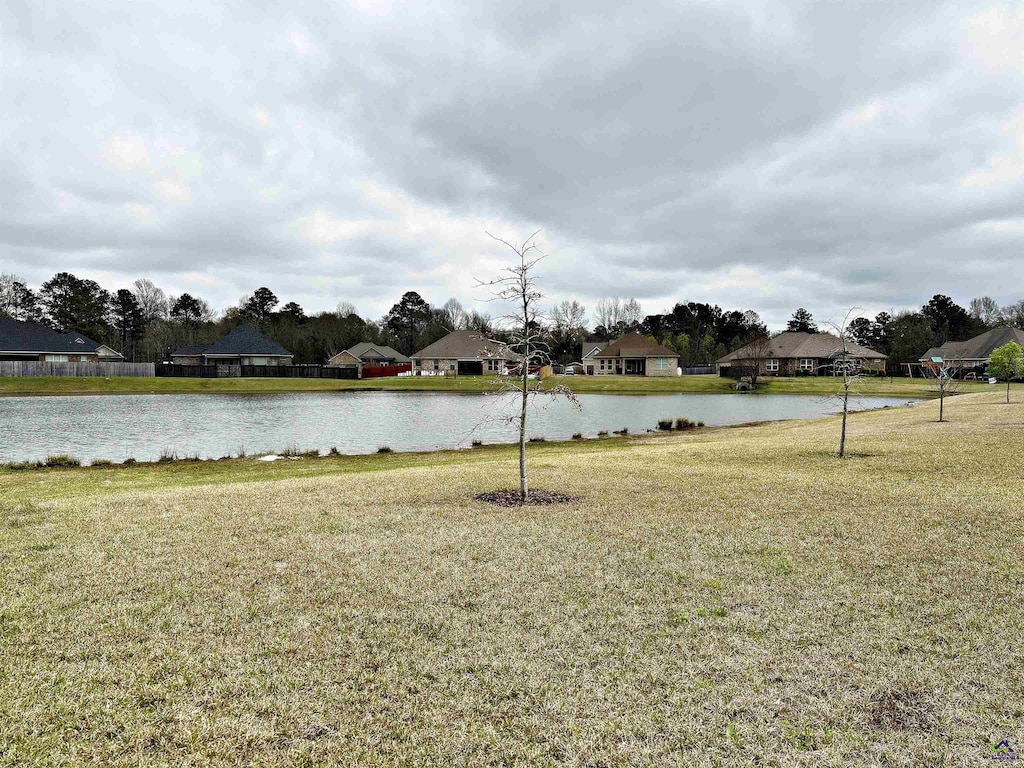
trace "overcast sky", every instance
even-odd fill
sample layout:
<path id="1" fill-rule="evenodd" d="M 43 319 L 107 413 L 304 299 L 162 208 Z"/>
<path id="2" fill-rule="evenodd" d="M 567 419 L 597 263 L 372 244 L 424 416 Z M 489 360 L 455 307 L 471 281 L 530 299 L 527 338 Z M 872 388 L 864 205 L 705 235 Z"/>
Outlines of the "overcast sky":
<path id="1" fill-rule="evenodd" d="M 985 293 L 1006 304 L 1024 296 L 1024 3 L 912 0 L 869 2 L 651 2 L 387 2 L 51 2 L 4 0 L 0 14 L 0 271 L 16 272 L 34 285 L 65 269 L 115 289 L 147 276 L 170 293 L 193 292 L 221 309 L 262 284 L 313 312 L 350 300 L 364 316 L 378 317 L 408 289 L 439 305 L 451 296 L 487 312 L 472 278 L 492 276 L 501 257 L 484 230 L 516 239 L 540 228 L 549 256 L 540 275 L 550 299 L 635 296 L 649 313 L 688 299 L 757 311 L 776 328 L 800 305 L 824 320 L 855 304 L 873 311 L 921 304 L 938 291 L 964 303 Z"/>

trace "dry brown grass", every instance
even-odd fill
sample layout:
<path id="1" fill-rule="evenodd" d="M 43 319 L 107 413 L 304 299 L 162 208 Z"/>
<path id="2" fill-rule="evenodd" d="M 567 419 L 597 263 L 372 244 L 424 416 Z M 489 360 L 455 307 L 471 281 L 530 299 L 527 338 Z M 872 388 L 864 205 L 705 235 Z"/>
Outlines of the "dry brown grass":
<path id="1" fill-rule="evenodd" d="M 836 421 L 796 422 L 622 441 L 609 449 L 586 442 L 535 459 L 533 484 L 581 497 L 571 505 L 508 510 L 475 501 L 473 495 L 507 485 L 515 472 L 512 452 L 489 451 L 445 465 L 95 495 L 0 507 L 0 764 L 313 765 L 906 765 L 981 764 L 997 738 L 1024 739 L 1022 637 L 1024 405 L 1000 405 L 998 395 L 969 395 L 947 402 L 951 423 L 936 424 L 936 404 L 851 416 L 850 447 L 860 458 L 835 459 Z"/>

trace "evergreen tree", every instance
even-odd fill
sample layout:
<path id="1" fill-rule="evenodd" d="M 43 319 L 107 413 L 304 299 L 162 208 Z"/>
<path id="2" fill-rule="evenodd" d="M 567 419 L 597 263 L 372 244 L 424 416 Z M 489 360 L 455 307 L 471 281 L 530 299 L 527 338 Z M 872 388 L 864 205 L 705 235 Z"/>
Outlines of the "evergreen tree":
<path id="1" fill-rule="evenodd" d="M 791 319 L 787 322 L 786 330 L 794 332 L 818 333 L 818 328 L 810 312 L 801 307 L 796 310 Z"/>

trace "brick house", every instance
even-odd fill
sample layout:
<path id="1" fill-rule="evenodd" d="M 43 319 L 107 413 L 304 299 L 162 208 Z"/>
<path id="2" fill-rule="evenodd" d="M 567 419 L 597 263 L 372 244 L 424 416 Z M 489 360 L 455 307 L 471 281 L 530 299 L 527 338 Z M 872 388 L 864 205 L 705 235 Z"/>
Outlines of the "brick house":
<path id="1" fill-rule="evenodd" d="M 636 332 L 626 335 L 591 354 L 584 362 L 589 374 L 593 365 L 593 375 L 631 375 L 651 377 L 677 376 L 678 354 L 672 350 Z"/>
<path id="2" fill-rule="evenodd" d="M 502 373 L 507 365 L 513 358 L 504 345 L 488 338 L 479 332 L 471 330 L 461 330 L 452 332 L 443 338 L 412 355 L 412 370 L 414 375 L 425 374 L 477 375 Z"/>
<path id="3" fill-rule="evenodd" d="M 814 333 L 787 331 L 769 339 L 752 342 L 724 356 L 717 361 L 720 375 L 738 378 L 750 374 L 755 364 L 761 376 L 831 375 L 835 368 L 836 359 L 841 355 L 842 343 L 838 336 L 825 332 Z M 884 372 L 887 356 L 869 348 L 847 341 L 847 354 L 851 365 L 862 371 Z"/>
<path id="4" fill-rule="evenodd" d="M 172 363 L 183 365 L 222 365 L 267 366 L 292 365 L 293 354 L 249 325 L 240 325 L 215 343 L 206 345 L 191 345 L 180 348 L 170 355 Z"/>

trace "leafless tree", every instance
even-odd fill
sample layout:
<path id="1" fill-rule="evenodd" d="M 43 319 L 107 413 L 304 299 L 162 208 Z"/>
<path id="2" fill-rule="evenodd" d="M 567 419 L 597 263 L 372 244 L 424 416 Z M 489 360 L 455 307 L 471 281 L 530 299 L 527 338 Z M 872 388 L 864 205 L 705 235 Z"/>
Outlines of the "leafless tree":
<path id="1" fill-rule="evenodd" d="M 606 328 L 611 328 L 617 324 L 620 320 L 622 311 L 620 298 L 602 298 L 597 301 L 595 305 L 595 322 L 596 326 L 602 326 Z"/>
<path id="2" fill-rule="evenodd" d="M 1001 321 L 1008 325 L 1019 328 L 1024 328 L 1024 298 L 1014 303 L 1002 307 L 1000 315 Z"/>
<path id="3" fill-rule="evenodd" d="M 150 279 L 140 278 L 133 283 L 133 292 L 138 303 L 144 319 L 147 324 L 158 319 L 167 319 L 169 315 L 170 303 L 164 291 L 155 285 Z"/>
<path id="4" fill-rule="evenodd" d="M 926 364 L 936 378 L 936 387 L 939 395 L 940 407 L 938 422 L 946 422 L 944 418 L 944 401 L 947 395 L 955 394 L 960 390 L 961 380 L 960 376 L 961 370 L 961 365 L 959 361 L 938 358 Z"/>
<path id="5" fill-rule="evenodd" d="M 509 328 L 509 341 L 504 347 L 517 363 L 511 375 L 501 377 L 501 391 L 510 395 L 518 404 L 518 415 L 506 417 L 510 423 L 518 421 L 519 447 L 520 501 L 525 504 L 529 492 L 526 455 L 528 408 L 531 400 L 540 396 L 551 397 L 565 396 L 576 409 L 580 407 L 576 396 L 564 384 L 545 389 L 539 376 L 531 382 L 530 365 L 550 363 L 547 335 L 539 308 L 543 295 L 537 285 L 535 269 L 545 255 L 536 243 L 538 230 L 518 245 L 487 232 L 489 237 L 510 249 L 516 255 L 513 265 L 505 269 L 498 277 L 488 281 L 478 281 L 479 286 L 492 289 L 492 298 L 511 305 L 513 309 L 501 319 Z"/>
<path id="6" fill-rule="evenodd" d="M 969 308 L 969 314 L 976 319 L 989 326 L 993 326 L 1000 322 L 1001 318 L 1001 311 L 999 306 L 995 300 L 988 296 L 984 296 L 979 298 L 975 298 L 970 301 Z"/>
<path id="7" fill-rule="evenodd" d="M 445 314 L 445 325 L 452 330 L 466 329 L 467 313 L 459 301 L 453 297 L 448 300 L 444 305 L 442 309 Z"/>
<path id="8" fill-rule="evenodd" d="M 339 317 L 347 317 L 351 315 L 358 315 L 355 305 L 348 301 L 343 300 L 338 302 L 336 308 L 336 312 Z"/>
<path id="9" fill-rule="evenodd" d="M 552 315 L 552 323 L 555 331 L 567 335 L 581 335 L 586 326 L 586 314 L 584 305 L 575 300 L 565 300 L 553 308 Z"/>
<path id="10" fill-rule="evenodd" d="M 630 298 L 623 301 L 621 312 L 621 320 L 628 325 L 635 325 L 640 323 L 643 318 L 643 311 L 639 302 L 634 298 Z"/>
<path id="11" fill-rule="evenodd" d="M 855 394 L 854 389 L 856 384 L 863 376 L 862 367 L 850 351 L 851 341 L 850 322 L 862 309 L 854 307 L 849 310 L 841 322 L 829 322 L 825 324 L 832 328 L 839 339 L 840 347 L 833 355 L 830 364 L 833 374 L 841 379 L 841 390 L 834 396 L 842 405 L 841 431 L 838 454 L 840 458 L 845 457 L 846 449 L 847 423 L 851 398 Z"/>
<path id="12" fill-rule="evenodd" d="M 752 372 L 750 378 L 752 388 L 756 388 L 762 365 L 771 357 L 772 351 L 771 341 L 768 336 L 759 336 L 752 341 L 748 346 L 749 354 L 748 358 L 752 367 Z"/>

